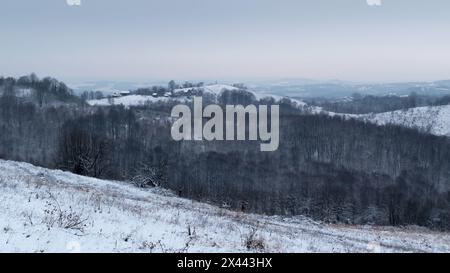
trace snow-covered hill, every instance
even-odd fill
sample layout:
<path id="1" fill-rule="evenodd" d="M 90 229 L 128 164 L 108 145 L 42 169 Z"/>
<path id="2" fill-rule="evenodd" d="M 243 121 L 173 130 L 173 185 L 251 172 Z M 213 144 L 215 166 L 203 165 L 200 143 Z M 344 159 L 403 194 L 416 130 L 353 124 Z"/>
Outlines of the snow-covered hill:
<path id="1" fill-rule="evenodd" d="M 272 217 L 233 212 L 205 204 L 178 198 L 166 191 L 158 189 L 142 190 L 125 183 L 87 178 L 56 170 L 49 170 L 22 163 L 0 160 L 0 252 L 202 252 L 254 252 L 258 251 L 275 252 L 450 252 L 450 234 L 433 232 L 417 229 L 402 229 L 323 225 L 301 217 L 292 218 Z"/>
<path id="2" fill-rule="evenodd" d="M 181 102 L 185 102 L 189 100 L 186 94 L 195 91 L 202 91 L 200 92 L 211 94 L 217 97 L 226 90 L 233 91 L 240 90 L 235 87 L 230 85 L 220 84 L 215 84 L 213 85 L 209 85 L 202 87 L 198 87 L 175 89 L 174 94 L 178 95 L 175 97 L 157 97 L 141 95 L 132 95 L 120 97 L 89 100 L 88 103 L 93 106 L 99 106 L 122 105 L 127 106 L 125 107 L 134 106 L 145 105 L 146 103 L 161 102 L 166 102 L 172 100 L 180 101 Z M 277 95 L 262 93 L 255 91 L 249 91 L 251 90 L 247 91 L 255 95 L 256 99 L 271 98 L 278 102 L 284 98 L 288 98 L 289 99 L 300 107 L 306 106 L 306 103 L 299 100 Z"/>
<path id="3" fill-rule="evenodd" d="M 171 100 L 177 100 L 175 101 L 185 102 L 190 99 L 183 95 L 190 92 L 195 89 L 199 89 L 201 91 L 213 94 L 213 95 L 217 96 L 221 93 L 226 90 L 238 90 L 234 87 L 229 85 L 214 84 L 216 85 L 210 85 L 198 88 L 185 88 L 173 90 L 179 97 L 162 97 L 164 96 L 157 97 L 141 95 L 132 95 L 120 97 L 89 100 L 88 103 L 93 106 L 99 106 L 122 105 L 127 107 L 132 106 L 137 106 L 144 105 L 148 103 L 161 102 L 167 102 Z"/>
<path id="4" fill-rule="evenodd" d="M 206 86 L 202 89 L 206 92 L 209 92 L 214 94 L 216 95 L 220 95 L 223 91 L 227 90 L 232 91 L 238 90 L 238 88 L 228 85 L 218 84 L 214 84 L 216 85 L 212 85 Z"/>
<path id="5" fill-rule="evenodd" d="M 418 107 L 395 111 L 381 113 L 361 114 L 353 114 L 337 113 L 324 110 L 322 107 L 314 106 L 309 106 L 310 113 L 315 114 L 323 114 L 331 116 L 340 116 L 349 119 L 356 119 L 361 120 L 379 125 L 386 125 L 391 124 L 416 129 L 422 132 L 440 136 L 450 136 L 450 105 L 446 105 L 442 106 L 438 106 Z"/>
<path id="6" fill-rule="evenodd" d="M 443 106 L 421 107 L 383 113 L 363 115 L 357 117 L 380 125 L 391 124 L 401 125 L 406 127 L 420 129 L 418 130 L 436 135 L 443 135 L 450 136 L 450 105 Z"/>

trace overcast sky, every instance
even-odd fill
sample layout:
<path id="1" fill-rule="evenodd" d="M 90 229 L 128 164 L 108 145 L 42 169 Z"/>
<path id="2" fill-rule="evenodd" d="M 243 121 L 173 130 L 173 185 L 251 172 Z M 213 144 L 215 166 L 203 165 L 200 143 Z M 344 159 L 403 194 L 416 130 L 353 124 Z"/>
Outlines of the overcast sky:
<path id="1" fill-rule="evenodd" d="M 318 79 L 336 79 L 358 81 L 397 81 L 450 79 L 450 0 L 384 0 L 380 6 L 378 0 L 157 0 L 81 0 L 81 6 L 67 4 L 78 0 L 0 0 L 0 75 L 15 76 L 36 72 L 40 76 L 49 75 L 65 79 L 106 79 L 110 80 L 177 79 L 222 79 L 226 78 L 295 77 Z"/>

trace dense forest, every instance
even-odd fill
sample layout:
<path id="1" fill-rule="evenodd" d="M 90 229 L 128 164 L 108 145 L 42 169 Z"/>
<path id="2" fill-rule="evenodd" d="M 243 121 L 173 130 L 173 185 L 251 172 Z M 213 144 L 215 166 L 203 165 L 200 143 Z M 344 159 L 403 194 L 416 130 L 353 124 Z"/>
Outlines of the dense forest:
<path id="1" fill-rule="evenodd" d="M 450 229 L 450 138 L 429 135 L 410 129 L 394 126 L 378 126 L 360 121 L 324 115 L 311 115 L 292 105 L 289 100 L 282 101 L 280 107 L 280 149 L 271 153 L 259 152 L 259 143 L 249 141 L 229 142 L 174 142 L 170 136 L 171 119 L 170 111 L 175 102 L 161 102 L 126 108 L 122 106 L 93 107 L 74 96 L 65 85 L 49 78 L 41 80 L 30 76 L 23 79 L 0 78 L 0 158 L 29 162 L 46 167 L 63 169 L 82 175 L 128 181 L 140 187 L 160 186 L 173 190 L 179 196 L 212 203 L 231 209 L 273 215 L 304 215 L 327 222 L 355 224 L 408 225 L 415 224 L 438 229 Z M 217 100 L 220 104 L 267 104 L 271 101 L 257 101 L 253 95 L 244 90 L 224 92 Z M 25 89 L 31 89 L 29 96 L 17 95 Z"/>

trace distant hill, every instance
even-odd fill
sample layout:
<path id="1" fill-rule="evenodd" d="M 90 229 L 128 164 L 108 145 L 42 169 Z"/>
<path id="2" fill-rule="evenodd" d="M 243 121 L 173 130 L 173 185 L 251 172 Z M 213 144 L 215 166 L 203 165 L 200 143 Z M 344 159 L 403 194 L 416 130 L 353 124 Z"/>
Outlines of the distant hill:
<path id="1" fill-rule="evenodd" d="M 393 94 L 401 96 L 402 95 L 408 95 L 414 92 L 423 95 L 430 95 L 437 96 L 450 94 L 450 80 L 443 81 L 430 82 L 392 83 L 355 83 L 339 81 L 334 81 L 314 83 L 298 83 L 286 81 L 287 82 L 275 82 L 271 83 L 265 82 L 261 84 L 253 84 L 251 87 L 255 89 L 274 94 L 302 98 L 321 98 L 325 97 L 330 98 L 340 98 L 350 96 L 355 93 L 360 93 L 363 95 L 386 95 Z"/>
<path id="2" fill-rule="evenodd" d="M 375 114 L 363 115 L 359 116 L 359 118 L 375 123 L 379 125 L 393 124 L 411 128 L 415 128 L 423 132 L 430 133 L 429 134 L 450 136 L 450 105 L 446 105 L 444 106 L 420 107 L 403 110 Z"/>
<path id="3" fill-rule="evenodd" d="M 0 76 L 0 96 L 10 96 L 27 102 L 31 102 L 41 106 L 75 103 L 81 103 L 82 101 L 80 98 L 74 95 L 72 90 L 64 83 L 52 78 L 48 77 L 40 79 L 34 74 L 24 76 L 17 79 L 11 77 L 5 78 Z"/>

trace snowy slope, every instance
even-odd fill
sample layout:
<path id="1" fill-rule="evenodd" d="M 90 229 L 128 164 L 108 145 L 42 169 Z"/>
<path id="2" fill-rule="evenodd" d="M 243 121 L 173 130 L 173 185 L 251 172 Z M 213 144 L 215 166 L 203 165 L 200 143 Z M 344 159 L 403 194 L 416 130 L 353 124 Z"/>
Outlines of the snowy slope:
<path id="1" fill-rule="evenodd" d="M 331 116 L 339 116 L 350 119 L 357 119 L 372 123 L 379 125 L 385 125 L 390 124 L 397 125 L 409 128 L 417 129 L 422 132 L 440 136 L 450 136 L 450 105 L 443 106 L 433 106 L 412 108 L 401 110 L 381 113 L 361 114 L 353 114 L 337 113 L 324 110 L 322 107 L 314 106 L 309 106 L 309 111 L 313 114 L 325 114 Z"/>
<path id="2" fill-rule="evenodd" d="M 128 106 L 134 106 L 145 105 L 146 103 L 159 102 L 166 102 L 170 100 L 174 100 L 174 98 L 162 97 L 158 97 L 139 95 L 128 95 L 130 96 L 126 96 L 109 99 L 108 98 L 96 100 L 90 100 L 89 99 L 88 104 L 94 106 L 94 105 L 101 106 L 119 105 Z M 180 98 L 176 98 L 176 100 L 183 101 L 187 98 L 181 97 Z"/>
<path id="3" fill-rule="evenodd" d="M 279 102 L 283 99 L 288 99 L 295 103 L 296 103 L 297 106 L 302 107 L 307 106 L 305 105 L 307 104 L 302 101 L 288 97 L 265 93 L 257 91 L 249 90 L 246 91 L 249 92 L 253 94 L 257 100 L 260 100 L 266 98 L 272 98 L 276 101 L 274 102 Z M 218 96 L 224 91 L 227 90 L 233 91 L 240 90 L 237 88 L 229 85 L 217 84 L 215 85 L 205 86 L 204 88 L 204 92 L 208 92 Z"/>
<path id="4" fill-rule="evenodd" d="M 429 133 L 436 135 L 443 135 L 450 136 L 450 105 L 446 105 L 444 106 L 422 107 L 383 113 L 364 115 L 360 115 L 359 118 L 381 125 L 390 124 L 394 124 L 417 129 Z"/>
<path id="5" fill-rule="evenodd" d="M 165 191 L 156 189 L 142 190 L 121 182 L 106 181 L 83 177 L 61 171 L 39 168 L 28 164 L 0 160 L 0 252 L 214 252 L 240 252 L 253 251 L 282 252 L 450 252 L 450 233 L 437 233 L 416 229 L 405 229 L 333 226 L 323 225 L 301 217 L 293 218 L 270 217 L 237 213 L 200 203 L 178 198 Z M 256 248 L 248 249 L 244 243 L 254 229 L 256 239 L 262 242 L 264 250 Z"/>
<path id="6" fill-rule="evenodd" d="M 238 88 L 228 85 L 218 84 L 214 84 L 216 85 L 210 85 L 206 86 L 203 88 L 204 92 L 208 92 L 212 93 L 216 95 L 220 95 L 223 91 L 227 90 L 232 91 L 238 90 Z"/>

